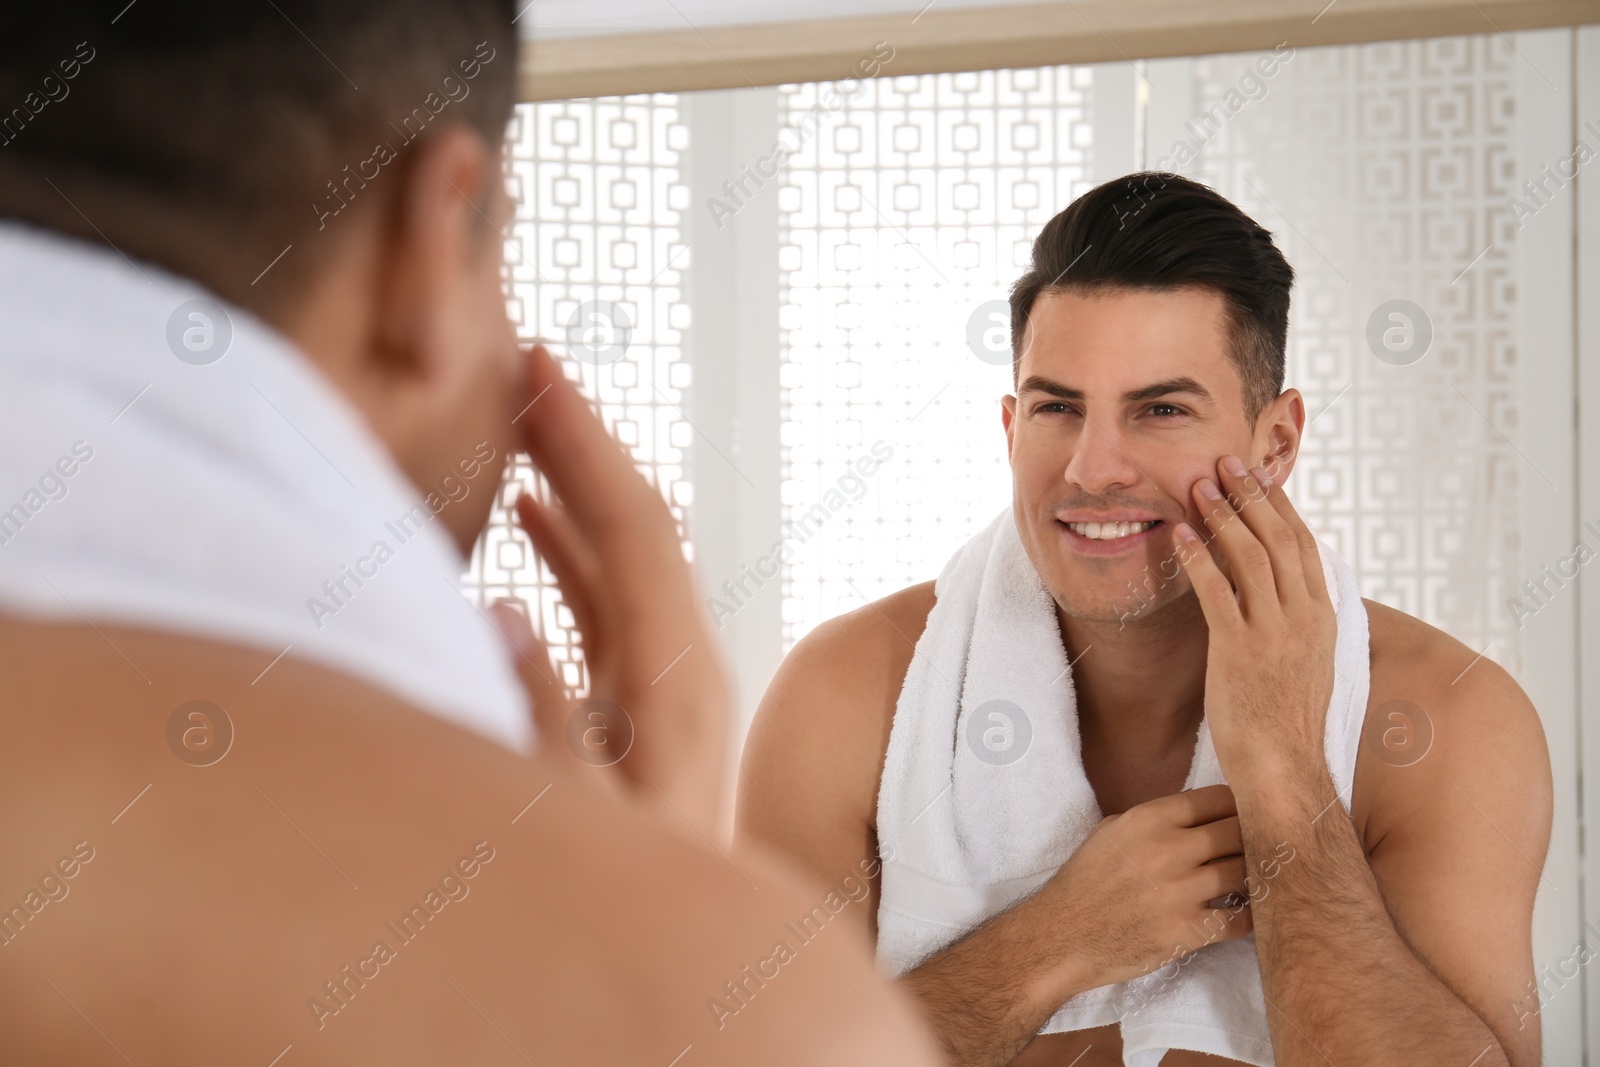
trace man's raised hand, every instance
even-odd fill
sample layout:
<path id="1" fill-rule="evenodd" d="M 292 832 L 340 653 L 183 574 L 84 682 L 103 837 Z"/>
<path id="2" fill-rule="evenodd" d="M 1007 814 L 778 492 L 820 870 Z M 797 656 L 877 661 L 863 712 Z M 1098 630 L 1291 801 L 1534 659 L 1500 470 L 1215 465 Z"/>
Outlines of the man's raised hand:
<path id="1" fill-rule="evenodd" d="M 1280 486 L 1259 466 L 1253 476 L 1236 457 L 1226 457 L 1219 463 L 1220 484 L 1201 478 L 1190 491 L 1229 569 L 1226 574 L 1186 523 L 1174 530 L 1177 551 L 1209 625 L 1209 644 L 1205 688 L 1205 713 L 1224 775 L 1239 785 L 1261 774 L 1287 773 L 1296 768 L 1324 767 L 1324 725 L 1334 683 L 1335 616 L 1314 538 Z"/>
<path id="2" fill-rule="evenodd" d="M 579 632 L 590 685 L 580 701 L 568 693 L 527 620 L 509 608 L 496 608 L 498 622 L 519 651 L 518 666 L 533 699 L 541 744 L 607 770 L 628 791 L 650 802 L 668 801 L 705 835 L 721 827 L 731 690 L 669 508 L 542 345 L 528 353 L 526 408 L 520 419 L 525 450 L 548 481 L 558 501 L 545 506 L 524 493 L 516 503 L 519 522 L 554 575 Z"/>

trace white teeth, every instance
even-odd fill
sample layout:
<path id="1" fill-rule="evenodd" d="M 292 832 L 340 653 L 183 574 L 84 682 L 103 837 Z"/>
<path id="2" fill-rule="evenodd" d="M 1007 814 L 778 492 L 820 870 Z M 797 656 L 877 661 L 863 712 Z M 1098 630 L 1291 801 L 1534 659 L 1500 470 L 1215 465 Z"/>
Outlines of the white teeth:
<path id="1" fill-rule="evenodd" d="M 1106 523 L 1090 522 L 1076 522 L 1067 524 L 1073 531 L 1087 538 L 1104 540 L 1119 539 L 1143 532 L 1155 524 L 1152 520 L 1143 522 L 1110 522 Z"/>

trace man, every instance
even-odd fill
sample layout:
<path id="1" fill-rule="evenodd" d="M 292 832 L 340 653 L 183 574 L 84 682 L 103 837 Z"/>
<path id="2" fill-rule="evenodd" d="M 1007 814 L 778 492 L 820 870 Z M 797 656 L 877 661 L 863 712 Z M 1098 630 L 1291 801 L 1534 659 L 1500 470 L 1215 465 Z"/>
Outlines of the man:
<path id="1" fill-rule="evenodd" d="M 1 52 L 0 210 L 0 718 L 0 1022 L 8 1063 L 140 1063 L 920 1063 L 939 1056 L 902 995 L 885 986 L 849 930 L 800 941 L 784 925 L 824 890 L 792 888 L 757 857 L 716 848 L 728 690 L 669 512 L 546 351 L 520 352 L 505 309 L 502 230 L 511 215 L 502 150 L 516 79 L 515 6 L 493 0 L 208 5 L 119 0 L 109 5 L 38 5 L 3 16 Z M 561 502 L 518 509 L 581 628 L 592 702 L 574 707 L 525 617 L 499 610 L 504 643 L 455 583 L 488 517 L 509 452 L 529 451 Z"/>
<path id="2" fill-rule="evenodd" d="M 1011 298 L 1016 391 L 1001 406 L 1014 487 L 1013 522 L 1070 681 L 1092 813 L 1081 846 L 1033 880 L 1031 892 L 919 942 L 899 982 L 916 994 L 957 1064 L 1123 1064 L 1118 1022 L 1036 1036 L 1056 1012 L 1147 974 L 1157 986 L 1252 934 L 1259 967 L 1218 993 L 1259 998 L 1254 1021 L 1271 1037 L 1252 1062 L 1284 1064 L 1534 1064 L 1541 1062 L 1536 1000 L 1532 997 L 1531 911 L 1550 832 L 1552 797 L 1548 755 L 1537 714 L 1508 673 L 1440 631 L 1377 602 L 1362 601 L 1370 628 L 1370 690 L 1356 713 L 1353 792 L 1336 789 L 1323 746 L 1334 682 L 1335 616 L 1317 547 L 1282 488 L 1294 469 L 1307 414 L 1299 392 L 1282 388 L 1291 271 L 1267 233 L 1212 190 L 1173 174 L 1148 174 L 1094 188 L 1045 226 Z M 968 858 L 1001 846 L 959 820 L 987 798 L 951 799 L 950 752 L 972 742 L 964 731 L 925 738 L 924 755 L 945 759 L 943 788 L 894 798 L 904 824 L 879 826 L 890 792 L 891 738 L 921 730 L 909 692 L 913 669 L 959 693 L 965 663 L 931 660 L 924 634 L 940 600 L 926 581 L 817 627 L 791 650 L 760 706 L 743 756 L 735 838 L 782 848 L 819 876 L 878 854 L 880 838 L 947 813 L 969 829 L 946 847 Z M 953 892 L 953 876 L 921 878 L 924 903 L 880 914 L 881 878 L 861 919 L 871 934 Z M 1187 789 L 1193 759 L 1212 747 L 1227 783 Z M 1183 1050 L 1205 1043 L 1173 1039 L 1163 1066 L 1243 1061 Z M 1073 767 L 1033 767 L 1041 809 Z M 985 780 L 1005 786 L 1036 751 Z M 1055 725 L 1034 713 L 1033 735 Z"/>

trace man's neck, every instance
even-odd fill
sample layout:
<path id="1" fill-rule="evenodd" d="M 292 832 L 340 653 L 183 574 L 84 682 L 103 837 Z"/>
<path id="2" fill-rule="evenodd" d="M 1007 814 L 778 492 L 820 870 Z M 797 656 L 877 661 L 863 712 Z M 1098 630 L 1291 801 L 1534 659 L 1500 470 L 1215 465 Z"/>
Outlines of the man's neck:
<path id="1" fill-rule="evenodd" d="M 1202 717 L 1209 632 L 1197 599 L 1190 592 L 1133 624 L 1087 620 L 1068 616 L 1058 605 L 1056 614 L 1073 674 L 1080 731 L 1131 754 L 1161 755 L 1179 746 L 1190 748 Z"/>

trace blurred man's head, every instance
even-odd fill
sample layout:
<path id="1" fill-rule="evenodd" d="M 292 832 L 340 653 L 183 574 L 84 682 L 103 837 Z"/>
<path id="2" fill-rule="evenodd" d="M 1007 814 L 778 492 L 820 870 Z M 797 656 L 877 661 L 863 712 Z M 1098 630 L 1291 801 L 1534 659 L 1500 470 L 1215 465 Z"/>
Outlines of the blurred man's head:
<path id="1" fill-rule="evenodd" d="M 495 479 L 511 446 L 520 362 L 501 284 L 502 230 L 511 213 L 501 150 L 516 86 L 515 10 L 510 0 L 279 0 L 238 4 L 117 0 L 104 4 L 40 4 L 0 16 L 0 201 L 0 215 L 82 238 L 190 277 L 267 320 L 298 343 L 356 406 L 418 487 L 430 489 L 486 440 L 496 449 Z M 468 546 L 486 518 L 493 494 L 484 492 L 441 514 L 459 545 Z"/>
<path id="2" fill-rule="evenodd" d="M 1047 223 L 1034 244 L 1032 267 L 1014 286 L 1011 298 L 1015 393 L 1003 401 L 1018 527 L 1031 559 L 1062 609 L 1074 617 L 1111 623 L 1145 617 L 1191 591 L 1175 556 L 1172 529 L 1179 520 L 1205 531 L 1191 488 L 1201 477 L 1217 478 L 1216 462 L 1230 453 L 1285 478 L 1293 463 L 1305 414 L 1297 390 L 1283 391 L 1287 318 L 1293 272 L 1265 230 L 1211 189 L 1173 174 L 1141 174 L 1096 187 Z M 1107 525 L 1112 521 L 1155 522 L 1146 532 Z"/>

